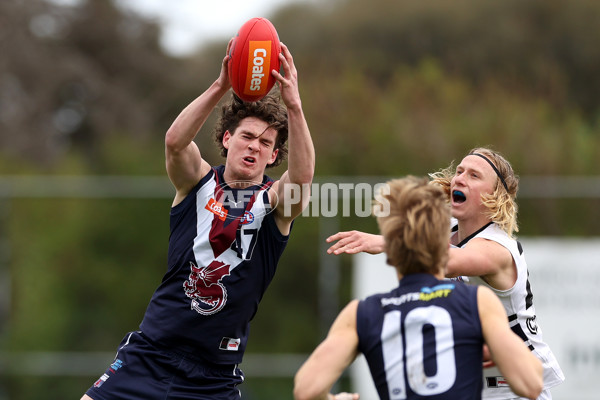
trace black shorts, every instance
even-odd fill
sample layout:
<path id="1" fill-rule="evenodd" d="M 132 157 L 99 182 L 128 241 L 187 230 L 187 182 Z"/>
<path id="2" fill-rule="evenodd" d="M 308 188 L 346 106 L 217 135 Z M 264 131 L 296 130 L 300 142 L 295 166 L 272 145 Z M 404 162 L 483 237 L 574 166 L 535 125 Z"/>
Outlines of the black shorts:
<path id="1" fill-rule="evenodd" d="M 211 365 L 194 358 L 157 348 L 146 339 L 141 332 L 132 332 L 127 334 L 121 343 L 114 361 L 105 372 L 85 394 L 96 400 L 174 400 L 178 399 L 215 400 L 239 400 L 241 396 L 237 386 L 243 382 L 244 378 L 242 371 L 235 365 Z"/>

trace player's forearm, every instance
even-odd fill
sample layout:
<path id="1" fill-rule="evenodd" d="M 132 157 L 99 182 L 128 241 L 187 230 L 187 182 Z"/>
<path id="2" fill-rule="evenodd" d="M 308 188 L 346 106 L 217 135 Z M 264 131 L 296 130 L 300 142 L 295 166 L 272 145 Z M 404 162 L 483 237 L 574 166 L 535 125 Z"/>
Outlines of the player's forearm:
<path id="1" fill-rule="evenodd" d="M 300 185 L 311 184 L 314 175 L 315 161 L 315 152 L 313 143 L 308 126 L 301 107 L 297 106 L 288 109 L 288 128 L 289 132 L 288 141 L 288 172 L 289 182 Z"/>
<path id="2" fill-rule="evenodd" d="M 314 374 L 311 370 L 309 366 L 306 365 L 299 370 L 295 378 L 294 392 L 294 400 L 327 400 L 329 397 L 329 386 L 323 385 L 319 375 Z"/>
<path id="3" fill-rule="evenodd" d="M 509 374 L 507 374 L 507 379 L 513 391 L 520 396 L 531 399 L 536 399 L 543 389 L 543 368 L 541 362 L 530 352 L 525 356 L 521 357 L 519 362 Z"/>
<path id="4" fill-rule="evenodd" d="M 329 394 L 328 392 L 316 393 L 314 394 L 307 391 L 301 390 L 295 390 L 294 393 L 294 399 L 297 400 L 328 400 L 329 398 Z"/>

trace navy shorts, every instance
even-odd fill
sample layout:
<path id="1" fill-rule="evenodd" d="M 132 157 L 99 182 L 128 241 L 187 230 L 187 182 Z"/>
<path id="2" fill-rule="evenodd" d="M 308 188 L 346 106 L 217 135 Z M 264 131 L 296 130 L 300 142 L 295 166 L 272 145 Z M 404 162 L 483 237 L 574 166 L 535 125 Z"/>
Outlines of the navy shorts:
<path id="1" fill-rule="evenodd" d="M 242 371 L 235 365 L 222 365 L 208 364 L 190 356 L 173 353 L 156 347 L 152 344 L 139 332 L 132 332 L 127 334 L 121 343 L 114 361 L 105 372 L 85 394 L 96 400 L 175 400 L 179 399 L 212 400 L 239 400 L 241 396 L 237 386 L 243 382 L 244 378 Z"/>

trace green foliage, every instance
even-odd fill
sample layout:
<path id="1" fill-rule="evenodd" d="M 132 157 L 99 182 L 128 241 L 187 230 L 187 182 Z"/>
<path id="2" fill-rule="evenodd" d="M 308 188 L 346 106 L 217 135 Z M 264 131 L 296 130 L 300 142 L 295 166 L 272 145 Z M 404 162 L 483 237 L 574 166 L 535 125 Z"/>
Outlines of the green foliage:
<path id="1" fill-rule="evenodd" d="M 90 379 L 79 378 L 61 377 L 57 374 L 61 371 L 51 371 L 56 373 L 56 376 L 51 376 L 39 377 L 33 376 L 19 377 L 11 376 L 7 378 L 0 377 L 0 387 L 6 391 L 0 390 L 0 398 L 14 400 L 27 400 L 40 398 L 41 395 L 45 400 L 79 399 L 85 390 L 91 386 Z"/>
<path id="2" fill-rule="evenodd" d="M 146 305 L 166 266 L 166 251 L 169 201 L 135 200 L 44 200 L 23 200 L 13 205 L 9 235 L 12 239 L 12 285 L 16 290 L 13 306 L 8 347 L 12 350 L 38 351 L 43 350 L 61 350 L 112 349 L 127 330 L 136 330 Z M 44 332 L 44 340 L 40 341 L 38 336 L 28 332 Z"/>
<path id="3" fill-rule="evenodd" d="M 293 384 L 293 379 L 289 378 L 268 378 L 248 377 L 247 375 L 247 380 L 240 387 L 243 399 L 254 400 L 272 399 L 283 400 L 292 400 L 293 398 L 292 392 Z M 344 391 L 350 392 L 351 390 L 348 378 L 343 377 L 338 384 L 336 393 Z"/>
<path id="4" fill-rule="evenodd" d="M 379 86 L 353 67 L 349 67 L 338 77 L 330 80 L 324 88 L 333 87 L 337 90 L 324 90 L 318 79 L 309 79 L 307 90 L 321 90 L 318 100 L 305 102 L 307 113 L 314 118 L 311 128 L 320 157 L 317 166 L 319 174 L 373 175 L 394 174 L 423 174 L 447 166 L 451 160 L 458 158 L 477 145 L 489 145 L 508 155 L 516 170 L 521 174 L 593 174 L 599 153 L 599 127 L 590 125 L 577 111 L 556 111 L 545 99 L 515 95 L 512 91 L 493 81 L 477 86 L 460 77 L 445 72 L 434 59 L 425 59 L 414 68 L 403 66 L 397 67 L 388 85 Z"/>

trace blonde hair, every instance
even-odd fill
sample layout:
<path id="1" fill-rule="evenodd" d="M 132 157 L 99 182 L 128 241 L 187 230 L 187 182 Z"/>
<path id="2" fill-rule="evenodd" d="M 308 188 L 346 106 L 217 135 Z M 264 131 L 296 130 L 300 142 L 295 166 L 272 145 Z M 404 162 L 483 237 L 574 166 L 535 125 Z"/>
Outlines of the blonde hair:
<path id="1" fill-rule="evenodd" d="M 379 229 L 385 240 L 385 249 L 388 264 L 395 266 L 402 275 L 417 273 L 428 273 L 435 274 L 445 267 L 448 257 L 448 239 L 450 232 L 450 209 L 444 191 L 437 186 L 431 185 L 426 177 L 418 178 L 411 175 L 401 179 L 395 179 L 387 182 L 388 194 L 381 193 L 380 199 L 389 201 L 389 212 L 377 218 Z"/>
<path id="2" fill-rule="evenodd" d="M 487 208 L 486 216 L 495 223 L 510 236 L 513 237 L 515 232 L 518 232 L 517 216 L 518 208 L 516 201 L 516 197 L 518 189 L 519 178 L 514 172 L 510 164 L 501 154 L 490 149 L 481 147 L 472 149 L 467 155 L 474 154 L 479 154 L 491 161 L 506 184 L 506 188 L 498 176 L 494 190 L 491 194 L 482 194 L 481 200 L 483 205 Z M 456 169 L 452 163 L 450 166 L 437 172 L 429 174 L 432 184 L 438 185 L 443 189 L 447 196 L 448 202 L 451 197 L 450 188 L 450 181 L 455 175 Z"/>

